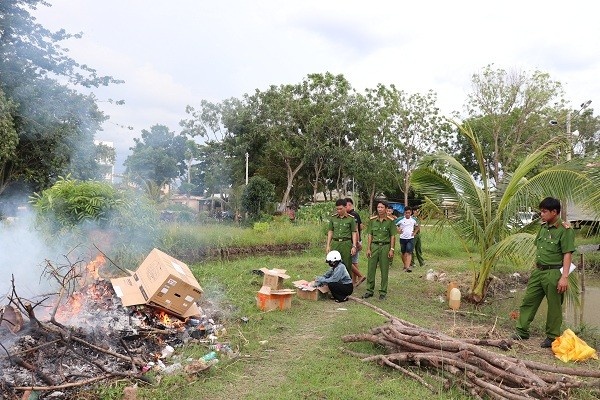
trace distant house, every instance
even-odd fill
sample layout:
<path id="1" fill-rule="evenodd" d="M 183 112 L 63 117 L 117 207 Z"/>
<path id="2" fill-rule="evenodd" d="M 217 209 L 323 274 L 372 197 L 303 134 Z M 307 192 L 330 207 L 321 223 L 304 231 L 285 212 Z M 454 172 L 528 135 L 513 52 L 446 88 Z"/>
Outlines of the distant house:
<path id="1" fill-rule="evenodd" d="M 206 197 L 202 196 L 173 195 L 170 198 L 170 202 L 174 204 L 180 204 L 188 207 L 195 212 L 201 212 L 224 211 L 227 207 L 227 201 L 218 196 L 210 196 Z"/>
<path id="2" fill-rule="evenodd" d="M 593 225 L 598 226 L 600 223 L 600 215 L 594 213 L 590 210 L 586 210 L 582 208 L 571 203 L 569 203 L 566 208 L 567 214 L 567 220 L 572 224 L 575 229 L 579 229 L 585 225 Z"/>

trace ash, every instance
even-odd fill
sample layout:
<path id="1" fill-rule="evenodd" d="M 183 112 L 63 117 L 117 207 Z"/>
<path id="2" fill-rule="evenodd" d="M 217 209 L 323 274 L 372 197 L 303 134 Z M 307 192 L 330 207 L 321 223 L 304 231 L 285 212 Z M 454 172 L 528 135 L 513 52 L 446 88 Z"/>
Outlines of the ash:
<path id="1" fill-rule="evenodd" d="M 0 392 L 0 400 L 21 399 L 29 391 L 37 392 L 40 399 L 72 399 L 78 391 L 91 389 L 96 384 L 122 378 L 149 382 L 148 371 L 163 373 L 180 370 L 181 364 L 169 364 L 174 350 L 188 343 L 198 343 L 231 356 L 233 352 L 227 343 L 219 343 L 219 335 L 225 334 L 225 329 L 210 316 L 200 315 L 185 320 L 150 306 L 124 307 L 114 292 L 109 281 L 99 280 L 71 295 L 64 305 L 57 307 L 54 316 L 48 315 L 47 309 L 39 307 L 28 309 L 18 302 L 11 303 L 23 313 L 22 327 L 16 332 L 14 326 L 8 329 L 6 323 L 0 325 Z M 211 366 L 201 359 L 194 362 L 196 372 L 204 370 Z M 0 313 L 0 322 L 4 322 Z"/>

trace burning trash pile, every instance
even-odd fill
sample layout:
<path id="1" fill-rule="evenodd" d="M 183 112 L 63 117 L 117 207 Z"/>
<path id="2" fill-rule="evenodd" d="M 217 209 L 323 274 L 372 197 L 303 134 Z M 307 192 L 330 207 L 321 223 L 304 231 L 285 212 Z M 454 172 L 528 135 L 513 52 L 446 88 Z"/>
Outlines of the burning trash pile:
<path id="1" fill-rule="evenodd" d="M 124 378 L 152 382 L 153 373 L 164 374 L 182 371 L 188 374 L 196 374 L 208 369 L 222 357 L 234 357 L 235 353 L 227 342 L 220 341 L 227 335 L 224 327 L 203 313 L 197 303 L 203 291 L 186 265 L 155 248 L 135 272 L 129 271 L 129 276 L 110 280 L 101 279 L 97 272 L 103 261 L 102 256 L 82 268 L 79 263 L 57 267 L 48 262 L 44 274 L 60 283 L 59 294 L 46 296 L 40 301 L 27 300 L 18 296 L 14 280 L 5 305 L 0 306 L 0 399 L 15 399 L 28 398 L 26 393 L 39 392 L 36 398 L 71 399 L 75 391 L 89 388 L 99 381 Z M 206 356 L 177 363 L 173 355 L 176 348 L 195 343 L 206 346 Z"/>

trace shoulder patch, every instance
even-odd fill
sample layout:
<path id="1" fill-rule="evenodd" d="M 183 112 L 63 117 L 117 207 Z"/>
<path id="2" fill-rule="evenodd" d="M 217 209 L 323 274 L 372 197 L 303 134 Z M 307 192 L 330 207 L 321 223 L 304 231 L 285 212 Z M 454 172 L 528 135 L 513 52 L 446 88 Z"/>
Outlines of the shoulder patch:
<path id="1" fill-rule="evenodd" d="M 396 218 L 392 216 L 387 216 L 388 219 L 392 221 L 394 221 Z"/>
<path id="2" fill-rule="evenodd" d="M 571 224 L 567 221 L 563 221 L 562 224 L 563 227 L 567 229 L 570 229 L 571 228 Z"/>
<path id="3" fill-rule="evenodd" d="M 333 213 L 332 215 L 331 213 L 331 217 L 335 217 L 339 215 L 337 213 Z"/>
<path id="4" fill-rule="evenodd" d="M 372 216 L 368 219 L 373 220 L 377 218 L 377 215 L 373 215 L 375 216 Z"/>

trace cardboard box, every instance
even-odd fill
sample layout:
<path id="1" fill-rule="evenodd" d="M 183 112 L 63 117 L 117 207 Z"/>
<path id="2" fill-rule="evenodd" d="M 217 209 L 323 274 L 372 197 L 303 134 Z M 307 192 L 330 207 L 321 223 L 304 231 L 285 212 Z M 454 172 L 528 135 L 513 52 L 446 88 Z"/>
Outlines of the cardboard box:
<path id="1" fill-rule="evenodd" d="M 295 291 L 291 289 L 276 290 L 272 290 L 267 286 L 263 286 L 257 294 L 256 300 L 258 308 L 263 311 L 284 310 L 291 308 L 291 301 Z"/>
<path id="2" fill-rule="evenodd" d="M 312 286 L 310 282 L 303 280 L 292 282 L 292 283 L 296 288 L 296 293 L 298 298 L 315 301 L 321 299 L 326 299 L 327 297 L 326 293 L 330 293 L 327 285 L 316 287 Z"/>
<path id="3" fill-rule="evenodd" d="M 201 313 L 196 303 L 201 296 L 203 291 L 187 265 L 157 249 L 153 249 L 135 272 L 131 272 L 130 276 L 110 280 L 115 292 L 121 299 L 124 306 L 146 304 L 162 308 L 180 317 L 187 317 Z"/>
<path id="4" fill-rule="evenodd" d="M 286 270 L 280 269 L 272 269 L 270 270 L 266 268 L 259 269 L 264 273 L 263 278 L 263 286 L 267 286 L 274 290 L 278 290 L 283 289 L 283 283 L 284 279 L 288 279 L 290 276 L 285 274 Z"/>

